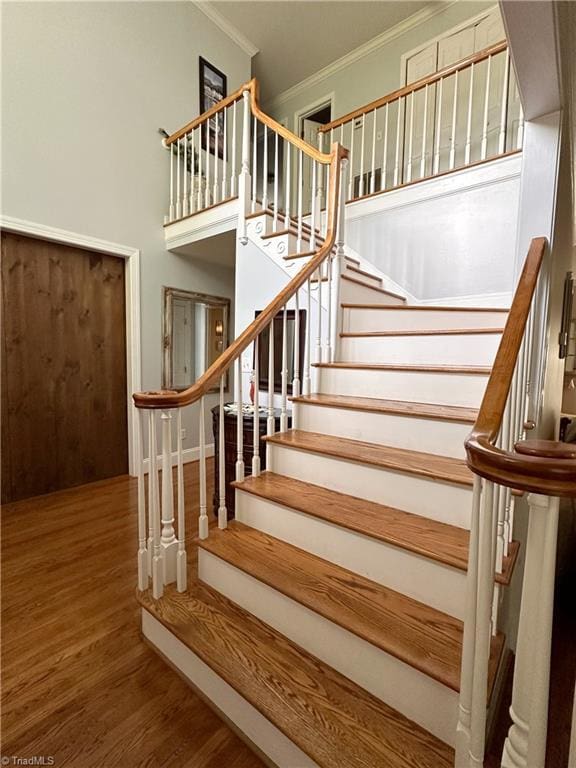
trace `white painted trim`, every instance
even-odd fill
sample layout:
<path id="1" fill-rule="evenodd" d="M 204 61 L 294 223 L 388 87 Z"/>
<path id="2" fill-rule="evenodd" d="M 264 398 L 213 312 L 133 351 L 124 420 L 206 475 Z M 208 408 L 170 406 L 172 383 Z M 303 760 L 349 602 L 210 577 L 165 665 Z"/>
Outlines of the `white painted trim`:
<path id="1" fill-rule="evenodd" d="M 141 357 L 140 250 L 108 241 L 5 215 L 0 215 L 0 227 L 4 230 L 25 235 L 31 237 L 72 246 L 119 257 L 125 259 L 126 335 L 128 443 L 129 473 L 135 477 L 140 459 L 140 445 L 138 437 L 138 423 L 132 403 L 132 393 L 141 390 Z"/>
<path id="2" fill-rule="evenodd" d="M 198 446 L 192 448 L 184 449 L 182 453 L 183 461 L 184 464 L 198 461 L 200 457 L 200 450 Z M 214 456 L 214 444 L 206 444 L 206 457 L 209 458 Z M 143 458 L 143 471 L 145 474 L 149 473 L 150 465 L 150 458 Z M 173 451 L 171 457 L 172 467 L 176 466 L 178 457 L 177 451 Z M 159 466 L 161 466 L 162 459 L 162 455 L 158 455 L 157 460 Z"/>
<path id="3" fill-rule="evenodd" d="M 316 85 L 341 70 L 346 68 L 356 61 L 364 57 L 417 26 L 429 20 L 461 0 L 443 0 L 428 5 L 392 27 L 336 60 L 312 75 L 296 84 L 272 99 L 266 105 L 267 109 L 280 106 L 296 96 L 306 89 Z"/>
<path id="4" fill-rule="evenodd" d="M 497 293 L 490 293 L 449 297 L 444 297 L 433 299 L 421 300 L 417 302 L 419 306 L 424 306 L 428 305 L 435 306 L 443 306 L 479 307 L 510 308 L 512 301 L 512 292 L 501 292 Z"/>
<path id="5" fill-rule="evenodd" d="M 239 205 L 237 198 L 228 202 L 203 211 L 165 226 L 164 231 L 166 249 L 171 250 L 236 229 L 238 225 Z"/>
<path id="6" fill-rule="evenodd" d="M 400 72 L 400 81 L 401 87 L 406 85 L 406 68 L 407 60 L 434 43 L 437 43 L 475 24 L 491 14 L 495 9 L 499 8 L 498 3 L 481 12 L 473 16 L 449 29 L 437 36 L 432 38 L 401 55 Z"/>
<path id="7" fill-rule="evenodd" d="M 251 41 L 234 25 L 212 6 L 212 4 L 206 0 L 192 0 L 195 6 L 248 55 L 252 58 L 259 52 L 259 48 Z"/>

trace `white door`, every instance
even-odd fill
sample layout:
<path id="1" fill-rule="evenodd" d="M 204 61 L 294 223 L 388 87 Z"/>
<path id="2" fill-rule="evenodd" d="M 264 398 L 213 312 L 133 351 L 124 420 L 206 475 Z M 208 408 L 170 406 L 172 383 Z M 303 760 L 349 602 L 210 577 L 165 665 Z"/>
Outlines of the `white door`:
<path id="1" fill-rule="evenodd" d="M 303 156 L 303 211 L 304 215 L 311 213 L 313 200 L 313 164 L 311 160 L 308 156 Z M 301 137 L 309 144 L 315 148 L 318 148 L 318 129 L 323 124 L 307 118 L 302 119 Z M 297 208 L 293 208 L 293 212 L 297 215 Z M 295 169 L 298 175 L 298 167 L 296 164 Z M 297 190 L 297 183 L 293 186 Z M 318 177 L 315 183 L 319 183 Z M 319 222 L 316 222 L 316 226 L 319 226 Z M 297 180 L 297 174 L 294 179 Z"/>

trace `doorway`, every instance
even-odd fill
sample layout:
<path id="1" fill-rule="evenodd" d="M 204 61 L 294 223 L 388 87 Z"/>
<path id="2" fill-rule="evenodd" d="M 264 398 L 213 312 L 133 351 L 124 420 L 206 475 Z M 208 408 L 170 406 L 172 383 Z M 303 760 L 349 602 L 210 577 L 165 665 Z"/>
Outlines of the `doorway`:
<path id="1" fill-rule="evenodd" d="M 318 150 L 318 128 L 331 122 L 332 118 L 332 97 L 330 96 L 296 114 L 297 135 L 313 147 Z M 313 198 L 313 177 L 312 170 L 313 164 L 309 156 L 303 156 L 303 210 L 305 214 L 311 213 Z"/>
<path id="2" fill-rule="evenodd" d="M 1 237 L 2 307 L 2 502 L 6 503 L 126 473 L 128 468 L 125 267 L 124 259 L 101 253 L 5 232 Z"/>

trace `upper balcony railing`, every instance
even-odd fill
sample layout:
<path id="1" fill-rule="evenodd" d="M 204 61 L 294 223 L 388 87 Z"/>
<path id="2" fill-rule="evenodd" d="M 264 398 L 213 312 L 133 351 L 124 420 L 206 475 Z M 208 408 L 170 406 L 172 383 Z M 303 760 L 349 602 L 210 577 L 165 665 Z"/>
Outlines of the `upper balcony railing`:
<path id="1" fill-rule="evenodd" d="M 319 149 L 336 140 L 350 150 L 350 168 L 347 201 L 354 200 L 520 150 L 523 139 L 523 115 L 507 45 L 504 41 L 378 99 L 319 128 Z"/>

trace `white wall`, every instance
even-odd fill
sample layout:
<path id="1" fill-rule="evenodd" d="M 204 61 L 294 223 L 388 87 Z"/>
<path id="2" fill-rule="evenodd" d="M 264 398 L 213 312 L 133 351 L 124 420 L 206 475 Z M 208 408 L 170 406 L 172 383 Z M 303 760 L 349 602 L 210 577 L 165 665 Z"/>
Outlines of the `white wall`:
<path id="1" fill-rule="evenodd" d="M 396 89 L 401 86 L 401 55 L 407 52 L 493 6 L 495 2 L 461 1 L 447 5 L 438 12 L 400 34 L 393 30 L 390 38 L 380 46 L 345 66 L 310 84 L 306 81 L 268 102 L 265 109 L 276 119 L 287 118 L 289 127 L 293 129 L 295 113 L 322 99 L 327 95 L 333 94 L 333 118 L 339 117 Z M 382 30 L 374 29 L 374 36 L 378 35 Z M 298 55 L 297 46 L 293 54 Z"/>
<path id="2" fill-rule="evenodd" d="M 404 288 L 419 301 L 430 303 L 478 304 L 508 306 L 514 285 L 514 267 L 516 244 L 516 228 L 520 182 L 521 156 L 517 155 L 467 169 L 347 205 L 346 243 L 372 264 Z"/>
<path id="3" fill-rule="evenodd" d="M 158 389 L 161 382 L 161 285 L 233 297 L 234 287 L 233 270 L 169 253 L 165 250 L 162 226 L 168 187 L 167 153 L 162 149 L 157 129 L 175 130 L 199 113 L 198 55 L 203 56 L 228 75 L 229 92 L 250 78 L 250 58 L 190 2 L 13 2 L 3 4 L 2 45 L 2 214 L 134 247 L 142 250 L 142 382 L 145 389 Z M 189 421 L 187 448 L 197 444 L 196 431 Z"/>

